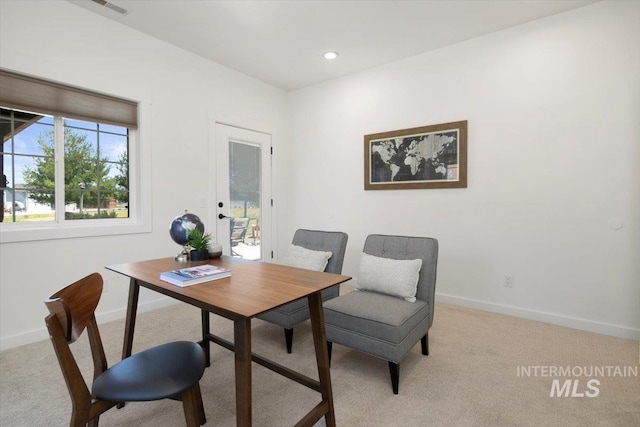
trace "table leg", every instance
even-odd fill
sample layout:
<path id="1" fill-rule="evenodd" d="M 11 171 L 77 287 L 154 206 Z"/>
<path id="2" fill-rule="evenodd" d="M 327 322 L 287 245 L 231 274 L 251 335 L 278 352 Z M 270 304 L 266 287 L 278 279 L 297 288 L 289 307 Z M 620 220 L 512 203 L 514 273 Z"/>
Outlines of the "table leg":
<path id="1" fill-rule="evenodd" d="M 249 427 L 252 423 L 251 377 L 251 318 L 238 318 L 234 320 L 235 362 L 236 400 L 236 418 L 238 427 Z"/>
<path id="2" fill-rule="evenodd" d="M 201 310 L 202 328 L 202 342 L 201 344 L 205 352 L 206 367 L 210 367 L 210 342 L 209 338 L 210 330 L 210 318 L 209 313 L 205 310 Z"/>
<path id="3" fill-rule="evenodd" d="M 328 352 L 326 344 L 326 336 L 321 294 L 319 292 L 309 296 L 308 300 L 310 311 L 310 317 L 312 329 L 321 392 L 323 400 L 328 403 L 328 409 L 325 415 L 325 422 L 327 427 L 335 427 L 336 423 L 335 417 L 329 366 Z"/>
<path id="4" fill-rule="evenodd" d="M 136 279 L 131 278 L 130 285 L 127 309 L 122 356 L 122 360 L 130 356 L 132 352 L 132 347 L 137 311 L 139 293 L 140 287 Z"/>

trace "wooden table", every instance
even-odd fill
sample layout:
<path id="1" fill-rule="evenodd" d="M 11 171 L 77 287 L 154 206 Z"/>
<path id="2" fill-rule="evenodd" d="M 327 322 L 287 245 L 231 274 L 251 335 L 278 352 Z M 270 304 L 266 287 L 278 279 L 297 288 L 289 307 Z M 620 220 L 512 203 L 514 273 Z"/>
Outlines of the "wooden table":
<path id="1" fill-rule="evenodd" d="M 180 263 L 168 258 L 108 266 L 107 269 L 130 277 L 130 285 L 122 357 L 126 358 L 131 355 L 139 292 L 141 286 L 155 291 L 200 308 L 202 312 L 202 344 L 206 353 L 208 366 L 210 342 L 214 342 L 235 352 L 236 414 L 238 426 L 252 426 L 251 379 L 251 360 L 322 394 L 322 401 L 295 425 L 300 426 L 312 426 L 324 415 L 327 426 L 335 426 L 335 419 L 322 305 L 321 291 L 349 280 L 348 276 L 313 271 L 262 262 L 251 261 L 224 256 L 206 263 L 232 269 L 231 277 L 182 288 L 159 280 L 160 272 L 196 265 L 204 263 Z M 260 314 L 302 298 L 308 299 L 319 380 L 315 380 L 251 352 L 251 319 Z M 234 344 L 209 332 L 209 312 L 219 315 L 234 321 Z"/>

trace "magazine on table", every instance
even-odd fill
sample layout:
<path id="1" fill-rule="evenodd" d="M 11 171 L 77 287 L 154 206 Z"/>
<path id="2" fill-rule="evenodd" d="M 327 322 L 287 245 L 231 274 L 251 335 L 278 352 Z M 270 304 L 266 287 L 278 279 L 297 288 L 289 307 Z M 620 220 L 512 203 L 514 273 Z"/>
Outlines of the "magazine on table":
<path id="1" fill-rule="evenodd" d="M 193 285 L 209 281 L 225 278 L 231 276 L 231 271 L 228 269 L 211 265 L 202 265 L 198 266 L 190 267 L 160 273 L 160 280 L 182 287 Z"/>

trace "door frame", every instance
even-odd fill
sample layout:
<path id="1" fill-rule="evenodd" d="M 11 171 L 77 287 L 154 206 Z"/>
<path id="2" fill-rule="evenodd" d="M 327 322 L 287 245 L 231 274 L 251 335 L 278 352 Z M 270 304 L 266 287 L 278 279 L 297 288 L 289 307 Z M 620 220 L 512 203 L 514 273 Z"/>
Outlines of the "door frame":
<path id="1" fill-rule="evenodd" d="M 273 132 L 266 131 L 218 120 L 211 119 L 209 124 L 210 142 L 210 162 L 209 199 L 208 204 L 212 208 L 208 210 L 209 214 L 208 223 L 215 224 L 215 240 L 219 243 L 218 231 L 222 221 L 228 226 L 230 220 L 220 220 L 217 216 L 221 213 L 225 215 L 229 214 L 229 205 L 219 208 L 218 203 L 220 199 L 218 192 L 219 181 L 218 177 L 219 171 L 218 163 L 221 140 L 218 131 L 219 125 L 236 129 L 240 132 L 249 132 L 269 136 L 270 142 L 265 149 L 269 151 L 269 172 L 268 176 L 270 187 L 261 198 L 261 243 L 262 261 L 273 261 L 274 249 L 277 245 L 276 222 L 276 209 L 274 201 L 274 167 L 275 163 L 273 154 L 274 138 Z M 264 212 L 268 209 L 267 215 L 268 221 L 264 221 L 265 217 Z M 262 188 L 261 193 L 265 193 Z"/>

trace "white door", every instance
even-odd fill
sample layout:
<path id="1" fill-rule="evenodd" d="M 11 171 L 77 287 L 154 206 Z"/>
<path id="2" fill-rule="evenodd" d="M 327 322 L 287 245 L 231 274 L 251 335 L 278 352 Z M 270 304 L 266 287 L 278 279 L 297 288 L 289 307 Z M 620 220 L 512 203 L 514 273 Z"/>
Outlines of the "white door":
<path id="1" fill-rule="evenodd" d="M 271 259 L 271 222 L 272 218 L 271 171 L 271 135 L 264 133 L 216 123 L 215 128 L 217 184 L 216 217 L 216 240 L 223 245 L 223 254 L 254 260 Z"/>

